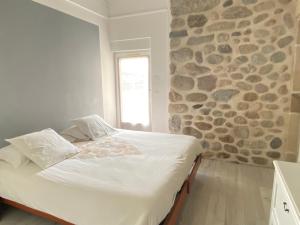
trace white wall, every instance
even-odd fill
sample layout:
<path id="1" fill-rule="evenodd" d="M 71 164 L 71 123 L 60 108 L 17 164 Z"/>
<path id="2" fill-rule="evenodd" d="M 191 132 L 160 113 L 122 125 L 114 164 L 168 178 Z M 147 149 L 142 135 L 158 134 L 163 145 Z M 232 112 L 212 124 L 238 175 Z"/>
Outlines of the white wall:
<path id="1" fill-rule="evenodd" d="M 168 8 L 168 0 L 107 0 L 108 2 L 109 16 L 114 17 L 114 16 L 118 16 L 130 14 L 141 13 L 151 11 L 159 10 Z"/>
<path id="2" fill-rule="evenodd" d="M 144 0 L 108 0 L 110 10 L 108 10 L 104 0 L 46 0 L 33 0 L 35 1 L 84 20 L 98 25 L 100 30 L 101 67 L 102 89 L 102 105 L 102 113 L 105 119 L 113 125 L 116 125 L 116 98 L 114 66 L 114 58 L 111 49 L 111 43 L 121 40 L 134 39 L 142 39 L 149 38 L 151 45 L 152 101 L 152 125 L 153 131 L 164 132 L 168 132 L 168 113 L 169 71 L 169 59 L 168 55 L 169 49 L 169 42 L 168 38 L 169 30 L 169 11 L 164 8 L 168 7 L 168 1 L 162 0 L 156 0 L 152 1 Z M 149 12 L 116 17 L 105 17 L 110 13 L 114 15 L 122 15 L 134 12 L 142 12 L 144 11 Z M 150 12 L 152 10 L 158 10 Z"/>
<path id="3" fill-rule="evenodd" d="M 152 125 L 153 131 L 162 132 L 168 132 L 168 113 L 167 109 L 168 103 L 169 81 L 169 70 L 168 72 L 169 64 L 168 58 L 169 46 L 168 36 L 169 30 L 169 12 L 166 10 L 160 10 L 160 11 L 149 13 L 133 15 L 121 17 L 114 17 L 110 18 L 109 23 L 111 41 L 114 42 L 118 40 L 136 39 L 143 38 L 151 38 L 151 68 L 152 78 L 151 76 L 152 84 Z"/>
<path id="4" fill-rule="evenodd" d="M 110 41 L 108 27 L 108 20 L 104 15 L 98 14 L 93 11 L 87 9 L 79 5 L 68 0 L 32 0 L 38 3 L 42 4 L 86 21 L 95 24 L 99 26 L 100 40 L 101 71 L 99 71 L 99 76 L 101 76 L 102 82 L 102 96 L 100 96 L 102 104 L 101 108 L 104 119 L 113 125 L 116 125 L 116 116 L 115 87 L 113 57 L 112 52 L 110 48 Z M 97 10 L 105 13 L 103 14 L 108 14 L 106 7 L 100 10 L 99 7 Z M 81 3 L 81 0 L 75 0 L 79 3 Z M 99 3 L 98 7 L 102 6 Z"/>

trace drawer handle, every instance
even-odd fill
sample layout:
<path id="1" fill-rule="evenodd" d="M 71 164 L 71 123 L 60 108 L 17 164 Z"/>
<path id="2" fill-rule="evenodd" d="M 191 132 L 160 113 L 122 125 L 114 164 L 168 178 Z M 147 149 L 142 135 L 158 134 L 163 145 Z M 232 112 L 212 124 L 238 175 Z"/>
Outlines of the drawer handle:
<path id="1" fill-rule="evenodd" d="M 289 213 L 290 210 L 287 208 L 287 203 L 285 202 L 283 202 L 284 207 L 284 211 L 288 213 Z"/>

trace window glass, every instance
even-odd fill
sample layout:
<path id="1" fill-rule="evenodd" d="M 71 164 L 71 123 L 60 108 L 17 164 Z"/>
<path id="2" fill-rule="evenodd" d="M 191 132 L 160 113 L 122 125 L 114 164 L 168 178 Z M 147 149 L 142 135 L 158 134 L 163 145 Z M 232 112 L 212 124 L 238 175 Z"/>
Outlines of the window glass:
<path id="1" fill-rule="evenodd" d="M 121 109 L 120 116 L 121 123 L 129 123 L 134 125 L 139 124 L 145 126 L 149 126 L 150 122 L 149 107 L 150 103 L 149 98 L 149 57 L 145 56 L 139 57 L 127 57 L 119 58 L 119 77 L 120 111 Z"/>

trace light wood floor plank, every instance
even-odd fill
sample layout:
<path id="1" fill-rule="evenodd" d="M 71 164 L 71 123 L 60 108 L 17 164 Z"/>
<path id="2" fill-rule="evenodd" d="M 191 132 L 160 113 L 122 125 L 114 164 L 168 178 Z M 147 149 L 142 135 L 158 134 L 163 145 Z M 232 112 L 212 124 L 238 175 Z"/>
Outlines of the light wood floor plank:
<path id="1" fill-rule="evenodd" d="M 268 225 L 274 169 L 254 167 L 244 165 L 230 164 L 225 162 L 205 160 L 200 167 L 192 190 L 192 194 L 188 200 L 178 223 L 178 225 Z"/>
<path id="2" fill-rule="evenodd" d="M 179 220 L 178 225 L 268 225 L 274 169 L 269 169 L 228 163 L 219 161 L 209 160 L 204 160 L 201 165 L 192 188 L 191 194 L 188 199 Z M 5 213 L 3 220 L 0 221 L 0 225 L 55 225 L 55 223 L 50 222 L 41 218 L 35 217 L 27 213 L 14 209 L 9 208 Z"/>

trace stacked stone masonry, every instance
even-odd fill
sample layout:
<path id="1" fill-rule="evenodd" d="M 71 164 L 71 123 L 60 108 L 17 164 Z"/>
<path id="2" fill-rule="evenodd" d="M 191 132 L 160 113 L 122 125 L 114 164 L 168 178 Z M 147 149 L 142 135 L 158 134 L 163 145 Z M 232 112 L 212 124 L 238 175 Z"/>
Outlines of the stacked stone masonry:
<path id="1" fill-rule="evenodd" d="M 284 115 L 290 111 L 290 104 L 292 63 L 296 29 L 295 12 L 296 0 L 171 0 L 171 12 L 172 16 L 170 38 L 170 62 L 171 83 L 169 111 L 170 115 L 169 128 L 172 133 L 191 135 L 197 137 L 206 151 L 206 157 L 221 159 L 232 162 L 258 165 L 263 166 L 270 166 L 274 159 L 285 159 L 284 150 L 288 124 Z"/>

